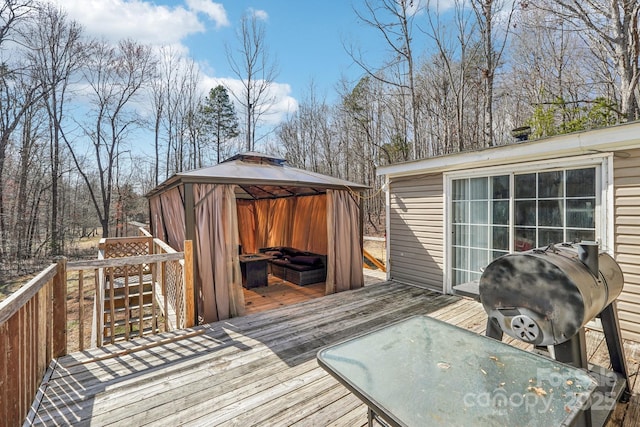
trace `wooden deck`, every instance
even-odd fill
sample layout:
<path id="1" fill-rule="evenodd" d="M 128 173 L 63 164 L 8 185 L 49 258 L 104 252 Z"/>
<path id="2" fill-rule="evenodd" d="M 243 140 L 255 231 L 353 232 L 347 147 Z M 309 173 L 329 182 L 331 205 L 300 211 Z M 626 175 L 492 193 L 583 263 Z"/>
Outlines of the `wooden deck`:
<path id="1" fill-rule="evenodd" d="M 486 316 L 480 304 L 472 300 L 443 295 L 396 283 L 380 283 L 357 290 L 309 300 L 305 302 L 198 327 L 69 355 L 59 359 L 49 371 L 34 406 L 33 421 L 35 425 L 137 425 L 338 426 L 366 426 L 366 408 L 360 401 L 317 365 L 315 355 L 321 347 L 417 314 L 426 314 L 480 333 L 484 331 Z M 610 426 L 637 426 L 640 419 L 639 385 L 636 379 L 640 356 L 640 344 L 625 343 L 635 392 L 629 404 L 619 405 Z M 601 334 L 589 330 L 588 352 L 591 360 L 599 365 L 608 358 Z"/>

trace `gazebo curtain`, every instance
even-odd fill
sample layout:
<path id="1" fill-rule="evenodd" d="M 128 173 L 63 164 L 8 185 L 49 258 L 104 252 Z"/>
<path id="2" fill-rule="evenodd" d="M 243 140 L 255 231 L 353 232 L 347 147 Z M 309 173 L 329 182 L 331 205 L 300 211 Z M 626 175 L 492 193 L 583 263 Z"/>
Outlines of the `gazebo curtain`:
<path id="1" fill-rule="evenodd" d="M 273 246 L 290 246 L 301 250 L 326 254 L 327 248 L 326 195 L 322 195 L 272 199 L 265 199 L 252 201 L 244 200 L 238 200 L 238 214 L 241 245 L 244 253 L 255 253 L 261 248 Z"/>
<path id="2" fill-rule="evenodd" d="M 161 202 L 160 195 L 150 198 L 149 203 L 150 208 L 151 226 L 151 232 L 153 236 L 158 238 L 163 241 L 166 241 L 166 236 L 164 228 L 164 224 L 161 206 Z"/>
<path id="3" fill-rule="evenodd" d="M 238 255 L 239 238 L 238 233 L 238 217 L 234 189 L 234 185 L 194 184 L 195 220 L 196 225 L 195 235 L 198 254 L 197 279 L 199 292 L 198 299 L 198 312 L 204 322 L 209 322 L 226 319 L 230 317 L 242 315 L 244 310 L 244 297 Z"/>
<path id="4" fill-rule="evenodd" d="M 185 215 L 183 193 L 183 187 L 179 186 L 170 189 L 151 199 L 150 204 L 153 232 L 154 236 L 159 238 L 164 241 L 177 251 L 181 251 L 184 249 L 185 231 Z"/>
<path id="5" fill-rule="evenodd" d="M 328 259 L 326 285 L 326 293 L 329 294 L 357 288 L 364 286 L 363 269 L 363 262 L 361 246 L 359 207 L 352 194 L 347 191 L 327 190 L 327 220 L 328 242 Z"/>

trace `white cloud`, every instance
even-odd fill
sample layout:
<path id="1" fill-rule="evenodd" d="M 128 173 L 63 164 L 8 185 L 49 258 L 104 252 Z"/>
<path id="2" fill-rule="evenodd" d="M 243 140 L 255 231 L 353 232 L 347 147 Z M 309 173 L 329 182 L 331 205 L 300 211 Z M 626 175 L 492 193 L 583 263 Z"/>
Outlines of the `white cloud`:
<path id="1" fill-rule="evenodd" d="M 190 34 L 204 32 L 206 28 L 204 23 L 200 21 L 198 14 L 202 13 L 215 22 L 217 27 L 229 24 L 223 7 L 209 0 L 188 0 L 189 10 L 182 6 L 170 7 L 155 4 L 149 1 L 137 0 L 49 0 L 65 10 L 70 18 L 82 24 L 88 34 L 113 40 L 119 40 L 125 38 L 131 38 L 143 43 L 160 45 L 178 43 Z"/>
<path id="2" fill-rule="evenodd" d="M 215 3 L 211 0 L 187 0 L 186 2 L 191 11 L 203 13 L 216 23 L 217 28 L 224 26 L 228 26 L 229 23 L 226 12 L 223 5 L 219 3 Z"/>
<path id="3" fill-rule="evenodd" d="M 224 6 L 211 0 L 183 0 L 182 5 L 171 7 L 156 4 L 151 0 L 48 0 L 64 9 L 70 18 L 81 24 L 89 36 L 102 37 L 114 42 L 127 38 L 157 47 L 168 46 L 176 55 L 188 57 L 189 51 L 185 41 L 190 34 L 206 32 L 206 20 L 213 22 L 217 28 L 230 25 Z M 272 105 L 263 117 L 263 126 L 274 126 L 285 120 L 298 109 L 298 101 L 291 96 L 290 84 L 274 82 L 271 86 L 268 98 L 273 100 Z M 201 66 L 202 84 L 202 93 L 206 95 L 210 88 L 222 83 L 230 92 L 241 93 L 242 81 L 233 78 L 211 77 L 215 73 L 211 66 L 207 68 L 205 60 Z M 268 20 L 268 13 L 262 10 L 248 9 L 250 13 L 260 20 Z M 238 113 L 242 113 L 239 106 L 236 106 Z"/>
<path id="4" fill-rule="evenodd" d="M 250 8 L 249 10 L 249 14 L 259 20 L 266 21 L 268 20 L 268 14 L 266 11 L 257 9 Z"/>

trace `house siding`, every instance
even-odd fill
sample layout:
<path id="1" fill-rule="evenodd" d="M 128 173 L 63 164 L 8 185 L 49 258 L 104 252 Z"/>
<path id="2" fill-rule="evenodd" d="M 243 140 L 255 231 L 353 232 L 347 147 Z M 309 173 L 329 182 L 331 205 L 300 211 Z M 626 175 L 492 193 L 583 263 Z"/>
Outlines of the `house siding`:
<path id="1" fill-rule="evenodd" d="M 391 279 L 441 292 L 443 291 L 444 252 L 443 231 L 444 225 L 443 196 L 443 176 L 439 173 L 427 175 L 398 178 L 391 178 L 389 186 L 390 190 L 389 219 L 389 262 Z"/>
<path id="2" fill-rule="evenodd" d="M 624 337 L 640 342 L 640 167 L 640 149 L 624 151 L 625 155 L 615 155 L 614 160 L 614 249 L 615 258 L 624 273 L 625 284 L 622 293 L 618 299 L 618 312 Z"/>

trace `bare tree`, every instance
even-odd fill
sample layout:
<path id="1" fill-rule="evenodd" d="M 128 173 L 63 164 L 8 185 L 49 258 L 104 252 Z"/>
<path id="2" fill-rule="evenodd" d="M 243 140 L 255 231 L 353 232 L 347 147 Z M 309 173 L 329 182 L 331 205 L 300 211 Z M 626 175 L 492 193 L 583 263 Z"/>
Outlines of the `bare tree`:
<path id="1" fill-rule="evenodd" d="M 193 60 L 184 57 L 170 47 L 165 47 L 161 49 L 151 81 L 152 104 L 154 109 L 154 133 L 156 157 L 155 174 L 157 182 L 162 168 L 165 178 L 172 174 L 197 166 L 200 136 L 196 115 L 199 101 L 202 95 L 198 89 L 199 85 L 199 71 L 196 64 Z M 164 161 L 160 162 L 161 140 L 165 141 Z"/>
<path id="2" fill-rule="evenodd" d="M 368 64 L 360 51 L 348 47 L 348 52 L 353 60 L 370 76 L 387 84 L 403 89 L 408 91 L 410 107 L 411 126 L 412 152 L 412 158 L 417 158 L 424 154 L 421 146 L 423 142 L 419 133 L 420 109 L 419 100 L 416 89 L 415 61 L 413 47 L 413 41 L 414 19 L 420 8 L 419 3 L 412 0 L 364 0 L 363 5 L 364 11 L 355 10 L 357 17 L 366 25 L 376 30 L 390 49 L 389 60 L 381 67 L 374 67 Z M 388 77 L 394 73 L 398 74 L 399 79 L 393 80 Z"/>
<path id="3" fill-rule="evenodd" d="M 0 49 L 7 40 L 11 38 L 12 34 L 16 32 L 21 22 L 33 12 L 33 8 L 34 2 L 31 0 L 2 0 L 0 3 Z"/>
<path id="4" fill-rule="evenodd" d="M 71 76 L 82 66 L 84 58 L 84 48 L 81 40 L 82 34 L 81 26 L 73 21 L 69 21 L 65 13 L 47 2 L 40 7 L 24 37 L 29 46 L 28 55 L 32 63 L 37 77 L 41 83 L 44 102 L 50 121 L 50 127 L 51 206 L 50 245 L 52 255 L 61 255 L 64 244 L 64 239 L 60 233 L 64 228 L 61 219 L 59 205 L 59 183 L 61 172 L 61 157 L 64 111 L 67 106 L 65 99 Z"/>
<path id="5" fill-rule="evenodd" d="M 167 107 L 166 90 L 164 86 L 164 81 L 160 74 L 160 64 L 163 62 L 161 57 L 156 64 L 156 70 L 152 74 L 150 78 L 150 89 L 151 105 L 153 109 L 154 155 L 152 178 L 153 185 L 156 186 L 160 183 L 160 150 L 161 128 L 164 115 Z"/>
<path id="6" fill-rule="evenodd" d="M 102 237 L 109 237 L 109 226 L 112 198 L 117 177 L 118 158 L 125 152 L 127 138 L 132 130 L 141 123 L 133 104 L 136 98 L 149 81 L 154 65 L 150 48 L 129 40 L 123 40 L 115 48 L 106 42 L 96 43 L 90 56 L 84 75 L 91 90 L 90 96 L 92 107 L 90 114 L 92 123 L 84 127 L 84 132 L 90 141 L 94 154 L 85 156 L 82 143 L 74 145 L 67 139 L 65 140 L 71 152 L 75 165 L 86 183 L 98 217 L 102 226 Z M 91 169 L 96 171 L 98 184 L 91 178 Z"/>
<path id="7" fill-rule="evenodd" d="M 254 15 L 244 15 L 241 20 L 239 32 L 237 36 L 241 46 L 234 52 L 227 44 L 226 49 L 226 54 L 232 73 L 242 81 L 242 87 L 239 93 L 230 88 L 231 93 L 243 108 L 245 123 L 246 150 L 251 151 L 255 150 L 256 136 L 256 128 L 262 119 L 268 112 L 274 101 L 273 95 L 269 91 L 279 72 L 277 62 L 271 59 L 266 41 L 266 32 L 264 22 L 260 20 Z"/>
<path id="8" fill-rule="evenodd" d="M 42 196 L 48 186 L 47 162 L 39 160 L 47 157 L 45 131 L 47 127 L 47 120 L 46 113 L 41 105 L 33 104 L 24 114 L 21 124 L 21 134 L 19 140 L 17 165 L 15 175 L 17 179 L 17 191 L 14 195 L 13 200 L 14 206 L 10 229 L 14 234 L 13 238 L 18 272 L 21 261 L 36 255 L 34 250 L 39 240 L 36 229 Z"/>
<path id="9" fill-rule="evenodd" d="M 637 89 L 640 76 L 639 60 L 640 54 L 640 30 L 639 26 L 640 4 L 637 0 L 547 0 L 530 2 L 547 10 L 551 9 L 549 3 L 561 6 L 561 10 L 555 10 L 559 15 L 575 25 L 577 30 L 582 31 L 590 40 L 595 52 L 601 47 L 605 48 L 608 55 L 607 59 L 614 64 L 619 80 L 619 93 L 621 109 L 621 115 L 630 121 L 640 118 L 639 103 Z"/>
<path id="10" fill-rule="evenodd" d="M 10 57 L 5 61 L 6 43 L 11 40 L 27 17 L 32 13 L 32 0 L 3 0 L 0 4 L 0 54 L 3 54 L 0 58 L 0 257 L 4 257 L 8 250 L 7 241 L 7 229 L 5 207 L 5 164 L 11 139 L 26 111 L 39 100 L 39 90 L 37 82 L 33 79 L 27 66 L 21 58 L 15 59 L 11 53 L 6 56 Z"/>
<path id="11" fill-rule="evenodd" d="M 483 102 L 484 106 L 484 130 L 483 134 L 484 144 L 488 146 L 494 145 L 494 136 L 493 109 L 495 76 L 497 68 L 501 65 L 501 60 L 506 46 L 512 19 L 517 6 L 517 2 L 502 0 L 470 0 L 476 16 L 482 39 L 484 64 L 482 75 L 484 82 Z M 506 6 L 508 9 L 504 19 L 499 23 L 498 18 L 504 11 Z M 501 24 L 501 34 L 496 31 L 497 23 Z"/>
<path id="12" fill-rule="evenodd" d="M 471 11 L 466 0 L 453 0 L 453 11 L 447 14 L 447 20 L 438 12 L 439 2 L 427 1 L 427 8 L 435 13 L 426 13 L 427 29 L 423 30 L 433 40 L 436 52 L 430 61 L 424 64 L 420 77 L 425 95 L 431 100 L 429 108 L 433 110 L 440 106 L 435 114 L 441 118 L 444 126 L 444 138 L 437 138 L 441 141 L 438 145 L 440 153 L 452 151 L 454 147 L 459 151 L 463 151 L 468 143 L 474 139 L 470 137 L 473 133 L 468 131 L 476 127 L 477 116 L 475 108 L 470 108 L 471 91 L 480 89 L 474 84 L 475 77 L 471 71 L 477 68 L 481 45 L 478 43 L 477 30 Z"/>
<path id="13" fill-rule="evenodd" d="M 576 119 L 591 102 L 593 97 L 604 96 L 601 73 L 597 72 L 597 64 L 586 43 L 566 20 L 551 11 L 526 6 L 513 22 L 512 30 L 510 67 L 503 80 L 507 97 L 503 103 L 506 116 L 503 121 L 509 123 L 511 128 L 526 125 L 531 126 L 532 137 L 550 136 L 556 132 L 556 122 L 560 130 Z"/>

